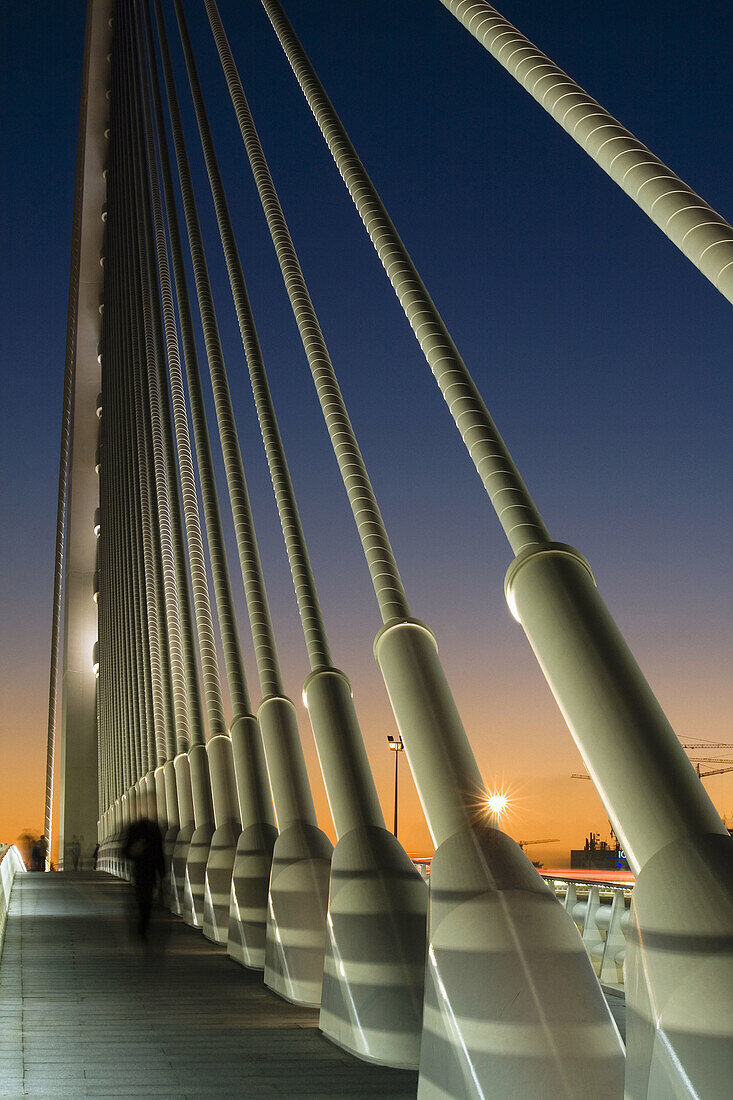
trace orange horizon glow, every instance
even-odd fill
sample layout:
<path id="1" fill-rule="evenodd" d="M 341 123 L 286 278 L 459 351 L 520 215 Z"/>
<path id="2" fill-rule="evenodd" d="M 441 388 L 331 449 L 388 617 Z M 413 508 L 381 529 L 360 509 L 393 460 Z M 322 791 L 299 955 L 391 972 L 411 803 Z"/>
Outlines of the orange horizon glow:
<path id="1" fill-rule="evenodd" d="M 556 836 L 559 842 L 532 851 L 548 868 L 569 868 L 569 850 L 583 847 L 584 839 L 592 830 L 607 839 L 609 823 L 593 784 L 569 778 L 583 766 L 560 717 L 538 691 L 536 698 L 525 698 L 531 705 L 530 723 L 552 731 L 553 763 L 538 759 L 535 744 L 523 734 L 524 719 L 518 715 L 501 714 L 502 735 L 497 734 L 490 745 L 476 734 L 489 724 L 478 700 L 478 690 L 463 708 L 465 722 L 491 797 L 498 794 L 504 809 L 500 826 L 513 837 Z M 5 713 L 3 726 L 17 735 L 3 740 L 2 797 L 0 801 L 0 841 L 13 842 L 25 831 L 36 837 L 42 832 L 45 770 L 45 700 L 40 682 L 33 693 L 24 693 L 25 722 L 18 711 Z M 370 697 L 357 696 L 365 739 L 386 822 L 391 822 L 393 810 L 393 757 L 384 745 L 384 728 L 393 728 L 388 706 L 371 692 Z M 429 858 L 434 850 L 408 766 L 401 768 L 398 838 L 404 847 L 418 858 Z M 299 706 L 299 723 L 320 827 L 335 841 L 335 834 L 306 712 Z M 705 781 L 705 786 L 722 816 L 733 817 L 733 775 L 724 775 Z M 52 858 L 57 862 L 57 795 L 52 840 Z"/>
<path id="2" fill-rule="evenodd" d="M 593 784 L 570 778 L 585 767 L 521 632 L 507 649 L 494 654 L 478 619 L 449 631 L 450 619 L 437 624 L 441 656 L 485 786 L 476 796 L 476 813 L 486 815 L 486 791 L 508 798 L 501 827 L 514 838 L 557 837 L 558 841 L 530 852 L 547 867 L 569 866 L 569 850 L 582 847 L 590 831 L 609 837 L 609 821 Z M 38 837 L 43 828 L 48 685 L 47 622 L 20 622 L 14 637 L 13 665 L 4 666 L 7 676 L 0 708 L 0 841 L 13 842 L 24 830 Z M 689 661 L 631 638 L 657 696 L 681 739 L 731 740 L 726 703 L 730 690 L 724 659 L 705 661 L 699 649 Z M 354 689 L 355 704 L 386 822 L 393 818 L 394 756 L 387 748 L 385 733 L 396 733 L 394 718 L 363 627 L 348 620 L 337 620 L 333 631 Z M 430 856 L 434 849 L 406 757 L 400 763 L 399 840 L 408 851 Z M 332 840 L 336 840 L 307 712 L 300 702 L 300 692 L 292 689 L 319 823 Z M 704 786 L 721 816 L 733 819 L 733 777 L 732 773 L 705 779 Z M 300 638 L 297 645 L 282 646 L 281 658 L 291 684 L 302 683 L 309 671 Z M 56 861 L 58 789 L 51 850 Z M 59 727 L 63 708 L 59 699 Z"/>

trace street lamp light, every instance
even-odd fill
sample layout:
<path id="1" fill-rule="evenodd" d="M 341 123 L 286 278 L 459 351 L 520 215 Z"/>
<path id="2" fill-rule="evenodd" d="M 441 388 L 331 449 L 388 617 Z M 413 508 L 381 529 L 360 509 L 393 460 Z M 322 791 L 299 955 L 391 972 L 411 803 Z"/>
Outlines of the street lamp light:
<path id="1" fill-rule="evenodd" d="M 509 808 L 509 798 L 504 792 L 492 792 L 486 798 L 486 805 L 489 815 L 495 822 L 498 827 L 501 827 L 502 818 L 507 812 Z"/>
<path id="2" fill-rule="evenodd" d="M 404 744 L 399 733 L 395 736 L 391 735 L 387 735 L 389 749 L 395 753 L 394 803 L 394 819 L 393 832 L 395 837 L 397 837 L 398 821 L 398 773 L 399 755 L 404 749 Z"/>

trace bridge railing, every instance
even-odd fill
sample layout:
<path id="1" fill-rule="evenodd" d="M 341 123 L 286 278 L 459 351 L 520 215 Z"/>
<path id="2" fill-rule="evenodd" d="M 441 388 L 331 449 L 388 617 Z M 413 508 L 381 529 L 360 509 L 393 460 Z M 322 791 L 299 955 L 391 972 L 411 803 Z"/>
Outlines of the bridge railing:
<path id="1" fill-rule="evenodd" d="M 26 871 L 26 866 L 17 847 L 13 845 L 7 845 L 0 843 L 0 957 L 2 953 L 2 949 L 4 941 L 5 927 L 12 888 L 16 873 Z"/>
<path id="2" fill-rule="evenodd" d="M 572 917 L 588 953 L 599 981 L 604 990 L 625 997 L 624 963 L 626 956 L 626 940 L 629 927 L 631 898 L 635 878 L 630 872 L 584 871 L 561 871 L 540 869 L 540 874 Z M 431 857 L 412 857 L 412 862 L 426 880 L 430 877 Z"/>
<path id="3" fill-rule="evenodd" d="M 626 938 L 629 927 L 631 898 L 634 882 L 634 876 L 625 871 L 615 874 L 607 872 L 572 872 L 566 873 L 540 870 L 540 873 L 574 920 L 590 958 L 596 975 L 605 991 L 625 996 L 624 964 L 626 956 Z"/>

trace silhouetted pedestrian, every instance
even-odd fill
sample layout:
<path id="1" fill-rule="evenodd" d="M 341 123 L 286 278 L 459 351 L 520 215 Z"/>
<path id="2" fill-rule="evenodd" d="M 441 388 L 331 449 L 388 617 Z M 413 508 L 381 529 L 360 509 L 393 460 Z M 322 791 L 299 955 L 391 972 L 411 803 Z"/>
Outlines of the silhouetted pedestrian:
<path id="1" fill-rule="evenodd" d="M 31 852 L 31 870 L 41 872 L 45 871 L 45 865 L 48 846 L 48 841 L 44 834 L 33 844 Z"/>
<path id="2" fill-rule="evenodd" d="M 151 915 L 153 900 L 158 882 L 164 877 L 165 866 L 162 837 L 157 823 L 143 817 L 132 824 L 128 828 L 123 849 L 123 857 L 131 862 L 131 880 L 135 891 L 138 908 L 137 933 L 144 939 L 147 935 Z"/>
<path id="3" fill-rule="evenodd" d="M 92 859 L 93 869 L 96 870 L 97 868 L 99 851 L 100 847 L 98 842 L 95 847 L 92 855 Z"/>
<path id="4" fill-rule="evenodd" d="M 40 838 L 33 843 L 31 851 L 31 870 L 35 872 L 42 871 L 43 869 L 43 861 Z"/>

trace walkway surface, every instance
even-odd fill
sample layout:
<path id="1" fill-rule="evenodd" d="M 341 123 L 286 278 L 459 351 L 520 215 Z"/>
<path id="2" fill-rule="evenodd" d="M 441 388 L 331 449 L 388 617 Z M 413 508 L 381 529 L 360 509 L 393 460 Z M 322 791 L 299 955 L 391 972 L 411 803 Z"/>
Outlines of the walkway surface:
<path id="1" fill-rule="evenodd" d="M 416 1096 L 417 1074 L 364 1064 L 328 1042 L 317 1029 L 317 1012 L 288 1004 L 264 988 L 261 975 L 238 966 L 219 948 L 176 918 L 161 912 L 157 915 L 153 947 L 143 950 L 130 936 L 130 886 L 103 874 L 19 875 L 15 880 L 0 971 L 0 1097 L 148 1097 L 160 1100 L 211 1098 L 375 1098 L 407 1100 Z"/>

